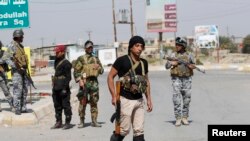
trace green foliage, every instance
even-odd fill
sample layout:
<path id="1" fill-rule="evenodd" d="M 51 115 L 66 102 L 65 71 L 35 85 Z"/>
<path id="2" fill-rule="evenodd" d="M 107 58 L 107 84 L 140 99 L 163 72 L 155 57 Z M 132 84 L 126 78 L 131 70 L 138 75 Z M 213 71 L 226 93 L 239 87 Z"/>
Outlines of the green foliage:
<path id="1" fill-rule="evenodd" d="M 248 35 L 244 38 L 243 43 L 243 47 L 242 52 L 245 53 L 250 53 L 250 35 Z"/>
<path id="2" fill-rule="evenodd" d="M 219 38 L 220 48 L 223 49 L 227 49 L 231 52 L 229 53 L 236 53 L 237 51 L 237 47 L 229 37 L 221 36 Z"/>

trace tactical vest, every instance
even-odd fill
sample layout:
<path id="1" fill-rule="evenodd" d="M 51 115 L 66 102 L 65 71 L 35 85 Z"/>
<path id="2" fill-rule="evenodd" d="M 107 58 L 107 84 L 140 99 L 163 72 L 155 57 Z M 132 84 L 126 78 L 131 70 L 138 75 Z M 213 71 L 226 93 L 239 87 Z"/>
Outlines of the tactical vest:
<path id="1" fill-rule="evenodd" d="M 173 66 L 170 71 L 171 75 L 171 76 L 184 77 L 188 77 L 193 75 L 193 70 L 189 68 L 184 64 L 178 64 L 177 66 Z M 175 53 L 175 57 L 178 59 L 182 60 L 186 62 L 190 62 L 189 54 L 188 53 L 180 54 Z"/>
<path id="2" fill-rule="evenodd" d="M 14 61 L 17 66 L 17 68 L 21 68 L 23 66 L 27 66 L 28 60 L 23 47 L 19 44 L 16 42 L 14 41 L 12 42 L 16 50 L 14 56 Z"/>
<path id="3" fill-rule="evenodd" d="M 91 77 L 98 77 L 99 75 L 99 69 L 95 69 L 94 66 L 96 63 L 97 65 L 97 58 L 93 56 L 92 55 L 89 59 L 87 55 L 84 55 L 83 57 L 83 61 L 82 65 L 83 63 L 83 68 L 82 72 L 86 74 L 86 78 Z"/>
<path id="4" fill-rule="evenodd" d="M 129 55 L 128 57 L 129 59 L 132 67 L 131 68 L 123 77 L 120 77 L 120 79 L 122 86 L 125 90 L 129 91 L 134 94 L 141 93 L 146 93 L 147 85 L 147 80 L 145 74 L 144 65 L 142 61 L 138 62 L 133 65 L 132 61 Z M 135 68 L 137 68 L 140 62 L 142 70 L 142 75 L 137 75 L 135 72 Z"/>

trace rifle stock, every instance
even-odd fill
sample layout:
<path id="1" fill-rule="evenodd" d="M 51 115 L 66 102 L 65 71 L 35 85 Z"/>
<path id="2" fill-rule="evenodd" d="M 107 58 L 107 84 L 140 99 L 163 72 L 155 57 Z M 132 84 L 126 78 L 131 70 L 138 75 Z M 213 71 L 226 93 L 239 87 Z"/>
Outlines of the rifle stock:
<path id="1" fill-rule="evenodd" d="M 172 61 L 176 61 L 187 66 L 187 65 L 191 64 L 189 63 L 184 61 L 176 58 L 168 57 L 167 56 L 167 60 Z M 205 74 L 205 70 L 203 70 L 199 68 L 196 66 L 195 65 L 195 69 L 200 72 Z"/>
<path id="2" fill-rule="evenodd" d="M 115 130 L 115 134 L 120 134 L 120 113 L 121 109 L 119 108 L 121 108 L 120 97 L 120 90 L 121 86 L 120 81 L 116 81 L 116 115 Z"/>

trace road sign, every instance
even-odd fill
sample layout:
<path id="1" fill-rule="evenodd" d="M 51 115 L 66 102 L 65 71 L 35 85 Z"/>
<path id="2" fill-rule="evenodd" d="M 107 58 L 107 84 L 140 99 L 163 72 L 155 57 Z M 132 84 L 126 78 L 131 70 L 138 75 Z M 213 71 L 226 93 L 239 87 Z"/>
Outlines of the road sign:
<path id="1" fill-rule="evenodd" d="M 12 28 L 16 28 L 29 27 L 29 21 L 28 4 L 28 0 L 0 0 L 0 29 Z"/>

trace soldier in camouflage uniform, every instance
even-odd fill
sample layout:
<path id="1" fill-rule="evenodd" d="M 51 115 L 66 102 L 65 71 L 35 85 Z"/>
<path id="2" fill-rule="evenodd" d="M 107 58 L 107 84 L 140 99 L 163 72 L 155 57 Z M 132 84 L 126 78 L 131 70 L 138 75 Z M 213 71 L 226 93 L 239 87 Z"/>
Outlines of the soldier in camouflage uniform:
<path id="1" fill-rule="evenodd" d="M 13 108 L 13 98 L 9 91 L 9 87 L 7 85 L 6 75 L 5 73 L 8 69 L 8 65 L 5 63 L 6 62 L 2 60 L 2 55 L 3 57 L 4 51 L 2 49 L 2 43 L 0 40 L 0 52 L 1 50 L 0 55 L 0 87 L 1 87 L 4 94 L 11 108 L 11 110 L 15 110 Z M 1 106 L 1 102 L 0 105 L 0 112 L 2 111 Z"/>
<path id="2" fill-rule="evenodd" d="M 181 123 L 185 125 L 189 125 L 188 119 L 189 115 L 189 107 L 191 99 L 191 87 L 192 81 L 193 69 L 195 68 L 194 63 L 194 59 L 191 53 L 186 52 L 187 43 L 184 38 L 177 37 L 176 40 L 176 52 L 171 55 L 170 57 L 182 60 L 189 63 L 186 65 L 177 61 L 167 61 L 166 66 L 165 64 L 166 69 L 170 69 L 171 76 L 173 89 L 173 94 L 174 112 L 176 120 L 175 126 L 179 126 L 182 124 Z"/>
<path id="3" fill-rule="evenodd" d="M 21 112 L 27 112 L 26 104 L 26 100 L 28 89 L 28 81 L 26 77 L 25 76 L 26 70 L 28 66 L 28 59 L 26 55 L 25 54 L 24 47 L 21 43 L 23 42 L 23 38 L 24 32 L 20 29 L 13 31 L 13 40 L 9 45 L 7 50 L 4 54 L 3 59 L 11 68 L 12 73 L 13 89 L 13 103 L 15 110 L 15 114 L 17 115 L 21 115 Z"/>
<path id="4" fill-rule="evenodd" d="M 79 100 L 79 110 L 78 108 L 80 119 L 80 123 L 78 127 L 78 128 L 82 128 L 84 127 L 85 113 L 86 107 L 88 102 L 90 105 L 91 117 L 92 121 L 91 125 L 94 127 L 101 127 L 101 125 L 97 123 L 98 110 L 97 103 L 99 99 L 99 91 L 98 76 L 104 72 L 104 70 L 100 61 L 97 57 L 93 55 L 93 42 L 89 40 L 85 42 L 85 52 L 86 54 L 79 57 L 78 58 L 77 60 L 72 63 L 74 68 L 74 77 L 76 82 L 79 83 L 79 92 L 77 96 Z"/>

